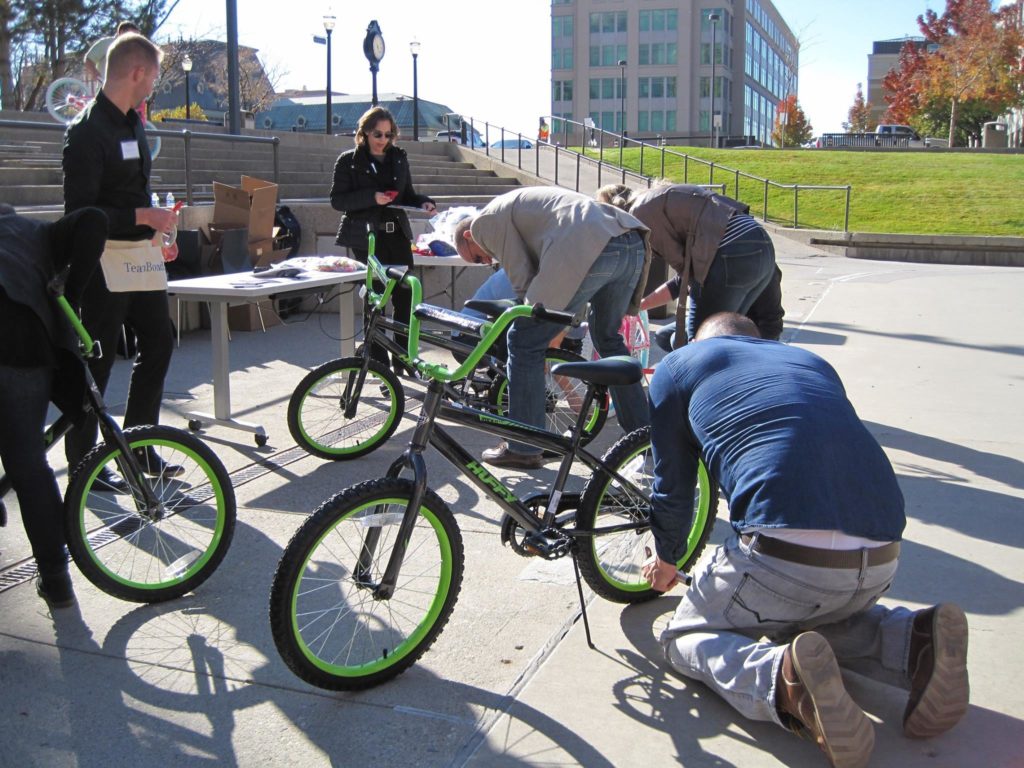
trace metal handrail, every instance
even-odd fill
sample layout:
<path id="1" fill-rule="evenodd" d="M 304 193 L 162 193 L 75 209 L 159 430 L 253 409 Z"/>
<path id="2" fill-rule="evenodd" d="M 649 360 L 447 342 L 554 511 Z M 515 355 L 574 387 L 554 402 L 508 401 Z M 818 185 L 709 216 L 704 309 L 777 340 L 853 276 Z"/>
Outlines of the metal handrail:
<path id="1" fill-rule="evenodd" d="M 734 184 L 734 197 L 740 200 L 740 179 L 745 178 L 764 185 L 761 219 L 768 222 L 768 190 L 771 188 L 794 191 L 793 216 L 793 228 L 799 227 L 799 192 L 804 191 L 841 191 L 845 193 L 843 231 L 848 233 L 852 185 L 818 185 L 782 184 L 698 157 L 672 150 L 661 144 L 654 144 L 594 127 L 590 127 L 567 118 L 549 116 L 545 119 L 561 123 L 562 142 L 552 144 L 536 142 L 534 174 L 540 178 L 540 154 L 541 150 L 554 152 L 554 184 L 559 185 L 559 153 L 567 153 L 576 157 L 576 192 L 580 189 L 580 167 L 583 162 L 596 163 L 598 187 L 602 182 L 602 173 L 605 167 L 619 168 L 615 175 L 625 185 L 627 178 L 651 187 L 657 178 L 665 177 L 665 156 L 680 158 L 683 164 L 683 183 L 689 183 L 691 161 L 708 168 L 708 183 L 698 186 L 721 187 L 725 195 L 725 184 L 715 182 L 715 171 L 731 174 Z M 605 161 L 604 154 L 606 145 L 622 150 L 632 142 L 640 151 L 640 171 L 627 170 L 623 164 Z M 523 134 L 509 132 L 505 128 L 484 123 L 485 155 L 491 156 L 490 128 L 495 128 L 504 143 L 506 135 L 512 135 L 521 141 Z M 647 151 L 656 151 L 660 157 L 660 172 L 656 175 L 644 174 L 644 156 Z M 574 137 L 578 128 L 581 152 L 569 148 L 569 126 L 574 126 Z M 519 147 L 516 167 L 523 171 L 522 151 Z M 500 146 L 500 162 L 506 162 L 504 146 Z M 596 160 L 587 153 L 596 149 L 598 156 Z M 471 129 L 475 120 L 469 118 Z M 589 134 L 589 141 L 582 140 Z"/>
<path id="2" fill-rule="evenodd" d="M 201 131 L 160 129 L 146 130 L 147 134 L 170 139 L 180 139 L 184 142 L 185 198 L 186 204 L 192 205 L 194 201 L 192 178 L 192 142 L 196 140 L 222 141 L 236 143 L 271 144 L 273 148 L 273 182 L 279 184 L 280 170 L 280 160 L 279 156 L 280 138 L 224 134 Z M 0 119 L 0 128 L 16 128 L 34 130 L 66 131 L 67 126 L 59 123 Z"/>

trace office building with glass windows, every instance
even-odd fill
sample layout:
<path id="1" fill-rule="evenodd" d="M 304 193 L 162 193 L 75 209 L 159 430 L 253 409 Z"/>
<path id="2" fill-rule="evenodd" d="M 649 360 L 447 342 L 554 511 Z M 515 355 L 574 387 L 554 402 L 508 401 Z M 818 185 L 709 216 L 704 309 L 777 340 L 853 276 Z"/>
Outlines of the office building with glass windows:
<path id="1" fill-rule="evenodd" d="M 552 0 L 552 56 L 552 140 L 558 139 L 558 117 L 636 138 L 663 138 L 696 145 L 715 143 L 721 145 L 756 142 L 770 145 L 776 107 L 787 95 L 797 92 L 799 42 L 770 0 Z"/>

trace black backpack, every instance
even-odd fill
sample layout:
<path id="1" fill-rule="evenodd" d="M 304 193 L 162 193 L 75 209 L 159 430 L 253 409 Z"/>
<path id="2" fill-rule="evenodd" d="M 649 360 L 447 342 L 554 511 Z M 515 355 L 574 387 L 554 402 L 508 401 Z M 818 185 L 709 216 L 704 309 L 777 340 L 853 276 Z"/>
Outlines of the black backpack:
<path id="1" fill-rule="evenodd" d="M 297 218 L 288 206 L 278 206 L 276 209 L 274 225 L 280 228 L 275 243 L 275 249 L 281 250 L 289 248 L 289 252 L 285 258 L 290 258 L 298 254 L 301 241 L 301 226 Z"/>

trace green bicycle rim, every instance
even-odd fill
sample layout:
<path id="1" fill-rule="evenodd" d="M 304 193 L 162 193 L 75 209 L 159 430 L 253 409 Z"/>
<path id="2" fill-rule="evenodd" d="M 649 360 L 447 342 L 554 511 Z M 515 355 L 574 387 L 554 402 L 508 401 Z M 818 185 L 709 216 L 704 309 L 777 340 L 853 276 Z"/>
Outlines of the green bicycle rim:
<path id="1" fill-rule="evenodd" d="M 374 432 L 369 439 L 361 440 L 350 446 L 342 447 L 334 445 L 324 445 L 319 439 L 309 435 L 301 417 L 297 421 L 300 430 L 309 445 L 314 445 L 324 452 L 340 456 L 363 450 L 365 446 L 377 441 L 380 435 L 387 434 L 395 420 L 397 416 L 397 397 L 394 387 L 383 377 L 379 377 L 379 382 L 387 387 L 390 397 L 390 405 L 387 417 L 379 429 Z M 300 414 L 307 398 L 313 391 L 314 387 L 310 387 L 304 396 L 299 409 Z M 316 384 L 331 376 L 337 376 L 340 372 L 334 371 L 318 381 Z M 351 367 L 345 371 L 355 371 Z M 364 379 L 364 387 L 366 383 Z"/>
<path id="2" fill-rule="evenodd" d="M 188 580 L 195 574 L 201 571 L 217 551 L 224 532 L 225 516 L 218 513 L 212 537 L 199 558 L 192 562 L 187 570 L 171 579 L 158 582 L 140 582 L 125 578 L 110 570 L 102 561 L 97 558 L 95 550 L 90 546 L 85 548 L 91 562 L 113 582 L 142 591 L 156 591 Z M 215 495 L 218 511 L 225 508 L 223 489 L 217 480 L 215 471 L 201 456 L 184 444 L 158 438 L 130 442 L 130 447 L 134 449 L 152 446 L 170 446 L 192 459 L 202 470 Z M 88 541 L 90 534 L 85 528 L 84 509 L 89 492 L 83 494 L 82 505 L 77 512 L 77 520 L 81 541 Z M 91 489 L 99 473 L 110 462 L 117 451 L 113 449 L 102 462 L 98 462 L 95 471 L 90 475 L 86 489 Z"/>
<path id="3" fill-rule="evenodd" d="M 694 509 L 692 522 L 687 538 L 687 547 L 684 556 L 677 561 L 676 565 L 680 568 L 684 565 L 701 542 L 703 532 L 707 524 L 710 511 L 709 507 L 710 483 L 706 468 L 701 460 L 698 465 L 697 484 L 699 491 L 699 502 Z M 603 567 L 598 569 L 605 581 L 617 589 L 628 592 L 642 592 L 650 589 L 650 584 L 645 581 L 634 583 L 623 582 L 613 579 Z M 619 466 L 624 466 L 642 452 L 651 450 L 649 444 L 640 448 Z M 591 540 L 596 563 L 601 561 L 596 546 L 599 537 L 594 536 Z M 593 525 L 598 526 L 596 518 Z"/>
<path id="4" fill-rule="evenodd" d="M 441 556 L 441 570 L 438 583 L 443 587 L 437 591 L 424 618 L 404 641 L 389 652 L 386 657 L 355 666 L 342 666 L 330 664 L 317 656 L 305 642 L 298 624 L 299 607 L 298 602 L 302 579 L 297 577 L 291 596 L 291 625 L 293 637 L 303 656 L 320 670 L 337 677 L 367 677 L 393 666 L 418 648 L 439 618 L 451 587 L 453 569 L 451 545 L 443 526 L 436 516 L 424 504 L 420 509 L 420 513 L 430 524 L 436 534 Z M 306 571 L 310 560 L 325 538 L 334 532 L 336 526 L 368 507 L 396 504 L 405 505 L 409 500 L 393 497 L 374 500 L 361 505 L 340 518 L 321 535 L 310 549 L 298 572 L 302 574 Z"/>

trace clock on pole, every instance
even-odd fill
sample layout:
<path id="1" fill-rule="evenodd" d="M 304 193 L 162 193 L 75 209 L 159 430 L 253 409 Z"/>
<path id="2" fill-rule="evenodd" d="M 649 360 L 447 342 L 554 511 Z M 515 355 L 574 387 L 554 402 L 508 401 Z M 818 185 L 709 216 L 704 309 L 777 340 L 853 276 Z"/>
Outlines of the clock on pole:
<path id="1" fill-rule="evenodd" d="M 363 44 L 364 54 L 369 62 L 372 75 L 372 103 L 375 107 L 378 103 L 377 90 L 377 74 L 380 62 L 383 58 L 385 53 L 385 43 L 377 20 L 372 20 L 367 28 L 367 32 Z"/>

